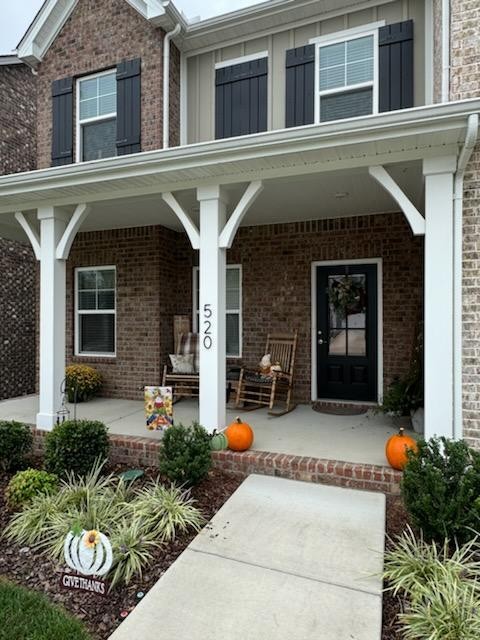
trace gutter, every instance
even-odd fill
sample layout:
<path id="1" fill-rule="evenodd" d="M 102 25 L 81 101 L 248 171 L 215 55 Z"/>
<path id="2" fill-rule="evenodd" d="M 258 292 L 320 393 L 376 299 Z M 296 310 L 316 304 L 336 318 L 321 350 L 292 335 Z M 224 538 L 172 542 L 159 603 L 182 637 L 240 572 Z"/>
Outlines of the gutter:
<path id="1" fill-rule="evenodd" d="M 441 91 L 441 98 L 442 102 L 449 102 L 450 78 L 450 0 L 442 0 L 442 68 Z"/>
<path id="2" fill-rule="evenodd" d="M 172 30 L 165 35 L 163 43 L 163 126 L 163 148 L 165 149 L 169 147 L 170 135 L 170 119 L 169 115 L 170 103 L 170 58 L 171 40 L 179 34 L 181 30 L 181 24 L 177 23 L 173 30 Z"/>
<path id="3" fill-rule="evenodd" d="M 453 287 L 454 293 L 453 342 L 454 390 L 453 388 L 454 412 L 453 436 L 457 440 L 463 437 L 462 376 L 463 359 L 462 355 L 463 343 L 463 298 L 462 294 L 463 280 L 463 200 L 465 171 L 472 154 L 478 138 L 479 114 L 471 114 L 468 119 L 465 142 L 460 153 L 454 181 L 453 224 L 454 243 L 453 250 Z"/>

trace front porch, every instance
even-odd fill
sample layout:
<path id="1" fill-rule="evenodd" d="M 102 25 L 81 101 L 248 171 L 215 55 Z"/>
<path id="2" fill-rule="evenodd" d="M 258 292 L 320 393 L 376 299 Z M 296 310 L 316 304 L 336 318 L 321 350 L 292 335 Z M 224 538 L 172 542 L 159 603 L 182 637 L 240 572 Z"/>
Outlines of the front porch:
<path id="1" fill-rule="evenodd" d="M 370 411 L 364 414 L 352 416 L 329 415 L 314 411 L 309 404 L 298 405 L 294 412 L 278 418 L 270 418 L 266 410 L 251 412 L 239 412 L 227 407 L 227 420 L 231 421 L 238 415 L 253 426 L 255 434 L 253 449 L 243 454 L 226 451 L 214 453 L 216 467 L 243 474 L 254 472 L 313 481 L 393 492 L 398 490 L 399 474 L 388 467 L 384 452 L 386 440 L 398 430 L 390 417 Z M 143 403 L 133 400 L 97 398 L 89 402 L 77 405 L 77 418 L 99 420 L 107 425 L 112 437 L 112 459 L 133 467 L 139 464 L 156 465 L 161 433 L 146 431 Z M 39 396 L 32 395 L 0 402 L 0 420 L 16 420 L 34 425 L 39 405 Z M 183 400 L 174 406 L 174 418 L 177 423 L 189 424 L 198 418 L 198 401 Z M 37 447 L 41 447 L 42 435 L 47 432 L 37 432 Z M 73 418 L 74 406 L 67 405 Z"/>

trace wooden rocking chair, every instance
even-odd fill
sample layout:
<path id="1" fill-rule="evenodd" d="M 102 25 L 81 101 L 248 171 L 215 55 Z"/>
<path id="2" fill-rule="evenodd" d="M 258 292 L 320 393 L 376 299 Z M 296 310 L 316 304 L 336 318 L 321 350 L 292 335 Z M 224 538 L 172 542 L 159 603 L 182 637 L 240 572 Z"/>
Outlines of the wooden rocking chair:
<path id="1" fill-rule="evenodd" d="M 263 406 L 268 406 L 270 416 L 281 416 L 293 410 L 297 406 L 293 402 L 293 387 L 294 367 L 297 344 L 297 330 L 292 334 L 268 334 L 265 354 L 270 354 L 272 364 L 280 363 L 281 371 L 274 371 L 268 375 L 264 375 L 258 372 L 242 368 L 237 389 L 236 409 L 242 404 L 247 405 L 242 408 L 247 411 L 257 409 Z M 280 411 L 274 411 L 275 403 L 280 400 L 285 403 L 285 409 Z"/>
<path id="2" fill-rule="evenodd" d="M 167 387 L 172 387 L 173 395 L 173 403 L 177 402 L 184 397 L 199 397 L 199 373 L 185 374 L 173 373 L 168 365 L 165 365 L 163 371 L 162 386 Z M 193 354 L 195 371 L 198 371 L 199 357 L 199 351 L 198 334 L 189 332 L 180 334 L 176 350 L 177 355 L 189 355 Z"/>

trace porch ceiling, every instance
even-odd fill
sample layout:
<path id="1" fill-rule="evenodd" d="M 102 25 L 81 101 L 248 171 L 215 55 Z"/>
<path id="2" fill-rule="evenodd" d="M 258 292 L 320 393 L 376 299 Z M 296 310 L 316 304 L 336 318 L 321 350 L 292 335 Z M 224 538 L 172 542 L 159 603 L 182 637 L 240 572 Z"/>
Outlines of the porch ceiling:
<path id="1" fill-rule="evenodd" d="M 0 233 L 9 237 L 22 237 L 13 215 L 15 211 L 32 212 L 42 205 L 53 205 L 70 209 L 81 202 L 90 203 L 93 209 L 82 230 L 161 224 L 180 230 L 177 218 L 161 200 L 161 192 L 174 191 L 182 205 L 195 216 L 197 204 L 195 188 L 207 184 L 224 184 L 232 206 L 236 204 L 246 184 L 252 180 L 263 180 L 266 187 L 243 221 L 244 225 L 344 216 L 398 210 L 397 206 L 366 172 L 369 165 L 385 165 L 419 210 L 423 210 L 423 185 L 421 159 L 443 155 L 456 155 L 464 139 L 468 115 L 480 111 L 480 100 L 468 101 L 418 108 L 339 122 L 278 131 L 163 150 L 0 177 Z"/>

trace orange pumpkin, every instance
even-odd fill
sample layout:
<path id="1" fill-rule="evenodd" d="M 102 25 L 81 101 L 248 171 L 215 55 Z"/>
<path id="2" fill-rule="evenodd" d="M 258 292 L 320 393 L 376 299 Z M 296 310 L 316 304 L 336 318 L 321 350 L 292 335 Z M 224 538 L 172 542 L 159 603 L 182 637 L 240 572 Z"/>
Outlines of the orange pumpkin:
<path id="1" fill-rule="evenodd" d="M 410 449 L 417 451 L 417 442 L 412 438 L 404 433 L 404 428 L 401 427 L 398 434 L 391 436 L 387 442 L 386 447 L 386 456 L 389 463 L 394 469 L 403 470 L 408 460 L 407 454 L 407 450 Z"/>
<path id="2" fill-rule="evenodd" d="M 229 448 L 234 451 L 245 451 L 249 449 L 253 443 L 254 437 L 253 431 L 249 424 L 242 422 L 238 416 L 235 421 L 230 424 L 224 432 L 227 438 Z"/>

